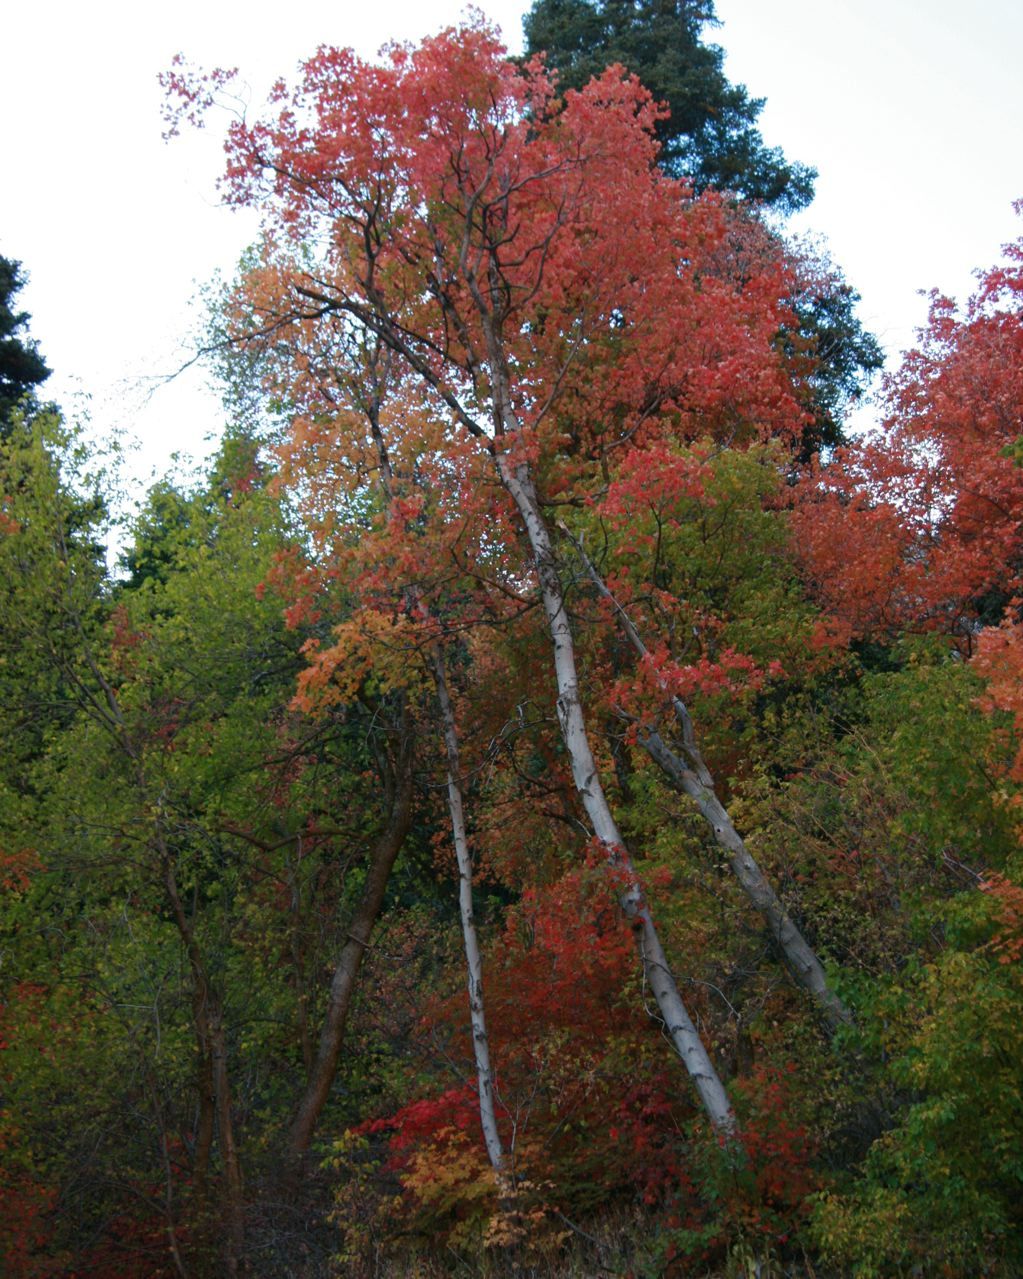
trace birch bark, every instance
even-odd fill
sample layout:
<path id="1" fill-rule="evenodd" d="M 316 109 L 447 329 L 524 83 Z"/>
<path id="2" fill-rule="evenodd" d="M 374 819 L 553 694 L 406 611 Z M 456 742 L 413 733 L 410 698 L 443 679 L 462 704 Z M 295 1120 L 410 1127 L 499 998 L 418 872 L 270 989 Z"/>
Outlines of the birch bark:
<path id="1" fill-rule="evenodd" d="M 459 879 L 459 903 L 467 970 L 467 983 L 481 1122 L 487 1154 L 497 1178 L 499 1191 L 503 1193 L 506 1170 L 506 1159 L 496 1119 L 494 1074 L 491 1066 L 484 1005 L 482 962 L 475 924 L 472 887 L 472 865 L 465 824 L 457 727 L 448 688 L 443 656 L 436 647 L 430 658 L 435 681 L 447 758 L 447 794 Z"/>
<path id="2" fill-rule="evenodd" d="M 711 829 L 717 844 L 727 853 L 731 869 L 752 904 L 762 915 L 794 980 L 814 998 L 832 1029 L 852 1021 L 851 1012 L 828 986 L 823 965 L 790 916 L 764 872 L 745 845 L 730 816 L 715 792 L 713 779 L 700 750 L 688 709 L 678 696 L 672 696 L 673 709 L 681 730 L 685 764 L 655 730 L 642 726 L 638 740 L 676 788 L 691 798 Z M 599 593 L 612 604 L 620 628 L 641 660 L 648 656 L 648 650 L 630 618 L 613 595 L 580 544 L 572 538 L 590 578 Z"/>
<path id="3" fill-rule="evenodd" d="M 481 1126 L 488 1158 L 495 1174 L 499 1195 L 503 1200 L 508 1190 L 507 1162 L 497 1123 L 494 1075 L 491 1063 L 485 1013 L 482 961 L 474 917 L 472 864 L 466 829 L 457 724 L 448 687 L 443 647 L 439 640 L 429 651 L 427 658 L 434 680 L 440 714 L 447 766 L 447 799 L 459 880 L 459 906 L 466 962 L 470 1021 L 477 1078 Z M 371 364 L 372 391 L 364 407 L 378 456 L 380 484 L 389 503 L 394 501 L 393 471 L 379 416 L 381 398 L 376 357 Z M 413 586 L 407 590 L 407 602 L 415 612 L 425 608 L 419 587 Z"/>
<path id="4" fill-rule="evenodd" d="M 699 1035 L 679 991 L 625 845 L 610 808 L 590 746 L 581 702 L 573 636 L 550 537 L 527 465 L 513 463 L 506 452 L 495 453 L 499 473 L 522 518 L 532 550 L 553 649 L 558 696 L 557 710 L 563 738 L 570 758 L 575 785 L 594 832 L 606 850 L 609 863 L 624 873 L 629 885 L 620 896 L 621 905 L 635 932 L 646 980 L 656 1000 L 669 1035 L 696 1088 L 713 1127 L 727 1133 L 735 1128 L 735 1118 L 722 1082 Z"/>

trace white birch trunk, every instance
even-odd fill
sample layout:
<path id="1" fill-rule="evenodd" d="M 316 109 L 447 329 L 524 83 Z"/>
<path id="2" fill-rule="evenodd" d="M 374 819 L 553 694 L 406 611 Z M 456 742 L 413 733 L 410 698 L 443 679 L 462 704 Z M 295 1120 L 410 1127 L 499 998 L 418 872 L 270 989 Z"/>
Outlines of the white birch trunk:
<path id="1" fill-rule="evenodd" d="M 692 769 L 686 768 L 655 731 L 641 731 L 640 740 L 654 760 L 679 789 L 689 796 L 712 829 L 717 843 L 727 853 L 730 867 L 749 899 L 765 920 L 795 981 L 814 997 L 832 1029 L 852 1020 L 851 1013 L 827 984 L 823 966 L 791 918 L 758 864 L 746 848 L 727 811 L 712 788 L 705 785 Z"/>
<path id="2" fill-rule="evenodd" d="M 482 963 L 474 918 L 472 886 L 472 866 L 465 825 L 457 727 L 448 689 L 443 657 L 438 647 L 430 655 L 440 709 L 447 760 L 447 794 L 459 879 L 459 902 L 467 971 L 467 980 L 473 1047 L 477 1074 L 480 1116 L 487 1154 L 496 1175 L 499 1193 L 505 1193 L 506 1161 L 496 1119 L 494 1078 L 490 1060 L 484 1005 Z"/>
<path id="3" fill-rule="evenodd" d="M 459 880 L 459 905 L 466 961 L 471 1030 L 477 1076 L 481 1125 L 488 1158 L 495 1173 L 499 1198 L 503 1201 L 508 1189 L 507 1165 L 496 1118 L 494 1077 L 490 1059 L 484 1000 L 482 963 L 474 917 L 472 886 L 472 866 L 465 824 L 457 726 L 448 689 L 443 651 L 439 643 L 431 649 L 428 659 L 434 678 L 440 710 L 447 763 L 447 795 Z M 380 464 L 380 482 L 387 500 L 393 501 L 393 477 L 387 448 L 375 409 L 368 414 L 370 425 Z M 409 602 L 418 606 L 421 601 L 420 590 L 414 586 L 408 589 Z"/>
<path id="4" fill-rule="evenodd" d="M 750 901 L 763 917 L 795 981 L 815 999 L 832 1029 L 853 1019 L 850 1012 L 828 985 L 822 964 L 790 916 L 761 867 L 750 853 L 715 791 L 712 777 L 699 748 L 688 710 L 679 697 L 673 695 L 672 704 L 681 729 L 685 764 L 656 731 L 642 728 L 638 738 L 651 757 L 677 788 L 691 798 L 713 832 L 716 842 L 728 855 L 730 867 Z M 599 592 L 613 607 L 621 629 L 641 660 L 648 656 L 648 650 L 627 614 L 612 594 L 577 541 L 576 546 L 590 577 Z"/>
<path id="5" fill-rule="evenodd" d="M 494 1072 L 490 1063 L 490 1043 L 483 1000 L 483 966 L 472 903 L 472 860 L 465 828 L 465 815 L 462 792 L 462 768 L 459 764 L 458 729 L 450 696 L 442 648 L 439 642 L 429 650 L 428 659 L 437 691 L 445 753 L 448 758 L 448 809 L 458 871 L 458 903 L 462 929 L 469 998 L 469 1022 L 472 1028 L 472 1044 L 480 1102 L 480 1121 L 488 1159 L 495 1174 L 499 1196 L 502 1201 L 508 1190 L 505 1155 L 497 1122 L 495 1103 Z M 387 501 L 394 501 L 394 479 L 389 456 L 375 407 L 367 416 L 380 463 L 380 483 Z M 422 601 L 418 586 L 411 586 L 408 591 L 409 604 L 420 606 Z"/>
<path id="6" fill-rule="evenodd" d="M 558 697 L 557 707 L 563 738 L 570 757 L 575 785 L 595 834 L 607 851 L 609 861 L 627 874 L 630 884 L 619 900 L 635 931 L 646 977 L 672 1041 L 696 1087 L 711 1124 L 720 1131 L 731 1132 L 736 1123 L 724 1086 L 692 1021 L 668 965 L 655 925 L 635 876 L 635 872 L 607 800 L 589 742 L 580 698 L 573 637 L 549 534 L 527 466 L 514 464 L 504 452 L 497 452 L 496 461 L 502 481 L 515 502 L 524 523 L 534 557 L 553 648 Z"/>

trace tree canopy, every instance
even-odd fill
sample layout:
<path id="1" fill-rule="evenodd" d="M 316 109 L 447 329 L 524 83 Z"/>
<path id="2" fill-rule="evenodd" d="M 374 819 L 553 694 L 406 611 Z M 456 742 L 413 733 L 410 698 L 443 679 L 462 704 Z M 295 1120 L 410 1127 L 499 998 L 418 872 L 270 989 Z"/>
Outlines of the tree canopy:
<path id="1" fill-rule="evenodd" d="M 231 404 L 245 407 L 202 475 L 159 479 L 128 518 L 118 566 L 107 565 L 111 481 L 74 427 L 28 401 L 0 440 L 0 1258 L 15 1279 L 81 1274 L 117 1279 L 630 1273 L 672 1276 L 1015 1276 L 1023 1263 L 1021 732 L 1021 241 L 961 305 L 936 295 L 918 346 L 889 381 L 879 430 L 822 460 L 803 458 L 816 364 L 796 340 L 792 299 L 815 269 L 727 196 L 673 179 L 657 165 L 656 109 L 639 83 L 614 68 L 561 95 L 540 63 L 522 70 L 481 20 L 371 61 L 324 46 L 258 116 L 230 124 L 225 179 L 229 199 L 258 210 L 263 226 L 212 320 Z M 203 115 L 230 81 L 177 66 L 166 77 L 172 116 Z"/>

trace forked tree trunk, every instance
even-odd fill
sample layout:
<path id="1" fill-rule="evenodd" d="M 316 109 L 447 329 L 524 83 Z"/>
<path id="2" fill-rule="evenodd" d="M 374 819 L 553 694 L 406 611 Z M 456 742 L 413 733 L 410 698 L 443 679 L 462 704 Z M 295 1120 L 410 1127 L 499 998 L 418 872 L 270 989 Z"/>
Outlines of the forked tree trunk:
<path id="1" fill-rule="evenodd" d="M 431 654 L 430 661 L 435 681 L 447 758 L 447 794 L 459 879 L 459 902 L 467 971 L 467 982 L 473 1045 L 478 1085 L 480 1117 L 488 1157 L 496 1177 L 499 1194 L 506 1193 L 506 1161 L 496 1119 L 494 1078 L 490 1060 L 484 1005 L 482 963 L 474 917 L 472 882 L 472 865 L 465 825 L 457 727 L 448 689 L 444 661 L 440 648 L 436 645 Z"/>
<path id="2" fill-rule="evenodd" d="M 726 852 L 731 869 L 748 898 L 763 917 L 794 980 L 815 999 L 832 1030 L 853 1020 L 850 1011 L 828 986 L 823 966 L 784 906 L 764 872 L 747 848 L 715 791 L 713 780 L 698 744 L 688 709 L 677 695 L 671 698 L 681 732 L 685 762 L 667 745 L 657 731 L 641 726 L 638 739 L 675 788 L 690 797 L 712 830 L 716 842 Z M 641 660 L 648 656 L 647 648 L 628 615 L 615 598 L 578 541 L 572 540 L 596 589 L 611 604 L 620 628 Z"/>
<path id="3" fill-rule="evenodd" d="M 329 1096 L 336 1074 L 348 1016 L 360 968 L 382 905 L 391 870 L 411 825 L 413 788 L 411 746 L 407 736 L 401 748 L 386 826 L 373 847 L 362 896 L 348 929 L 347 938 L 335 966 L 317 1049 L 304 1092 L 288 1131 L 286 1146 L 287 1173 L 292 1184 L 300 1177 L 304 1158 L 312 1139 L 316 1124 Z"/>
<path id="4" fill-rule="evenodd" d="M 574 781 L 594 833 L 606 850 L 609 862 L 626 875 L 629 885 L 622 893 L 619 901 L 635 932 L 646 978 L 673 1043 L 697 1089 L 708 1118 L 717 1130 L 727 1133 L 735 1128 L 735 1119 L 725 1088 L 691 1019 L 668 964 L 648 906 L 609 805 L 589 742 L 581 701 L 572 632 L 550 536 L 527 464 L 513 462 L 505 451 L 495 453 L 499 473 L 523 520 L 534 558 L 553 649 L 558 698 L 557 708 L 562 734 L 571 762 Z"/>

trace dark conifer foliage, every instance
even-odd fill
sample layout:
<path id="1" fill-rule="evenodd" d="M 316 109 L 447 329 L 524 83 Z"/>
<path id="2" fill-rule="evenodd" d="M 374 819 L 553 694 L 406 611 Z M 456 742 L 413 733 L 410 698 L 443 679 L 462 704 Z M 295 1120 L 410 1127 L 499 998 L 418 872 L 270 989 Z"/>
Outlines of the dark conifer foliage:
<path id="1" fill-rule="evenodd" d="M 793 301 L 799 321 L 797 333 L 785 335 L 790 345 L 801 344 L 813 355 L 816 364 L 809 381 L 809 408 L 813 421 L 803 432 L 799 459 L 805 463 L 816 453 L 833 449 L 844 443 L 843 420 L 850 407 L 862 399 L 872 379 L 884 367 L 884 353 L 875 336 L 865 329 L 855 310 L 861 296 L 838 275 L 830 280 L 825 287 L 810 289 Z"/>
<path id="2" fill-rule="evenodd" d="M 664 166 L 674 175 L 688 176 L 698 192 L 710 187 L 729 191 L 788 213 L 806 206 L 812 200 L 816 173 L 812 168 L 787 160 L 780 149 L 766 146 L 756 126 L 765 100 L 750 97 L 745 86 L 730 83 L 723 69 L 724 52 L 719 46 L 703 42 L 704 29 L 717 23 L 712 0 L 537 0 L 523 22 L 527 56 L 546 50 L 549 65 L 557 69 L 562 87 L 579 88 L 608 64 L 618 62 L 640 78 L 657 100 L 667 103 L 670 114 L 658 127 Z"/>
<path id="3" fill-rule="evenodd" d="M 31 394 L 51 373 L 38 350 L 36 342 L 23 336 L 30 317 L 27 313 L 13 309 L 15 296 L 23 288 L 26 281 L 20 262 L 0 256 L 0 432 L 4 432 L 12 410 L 24 396 Z"/>

